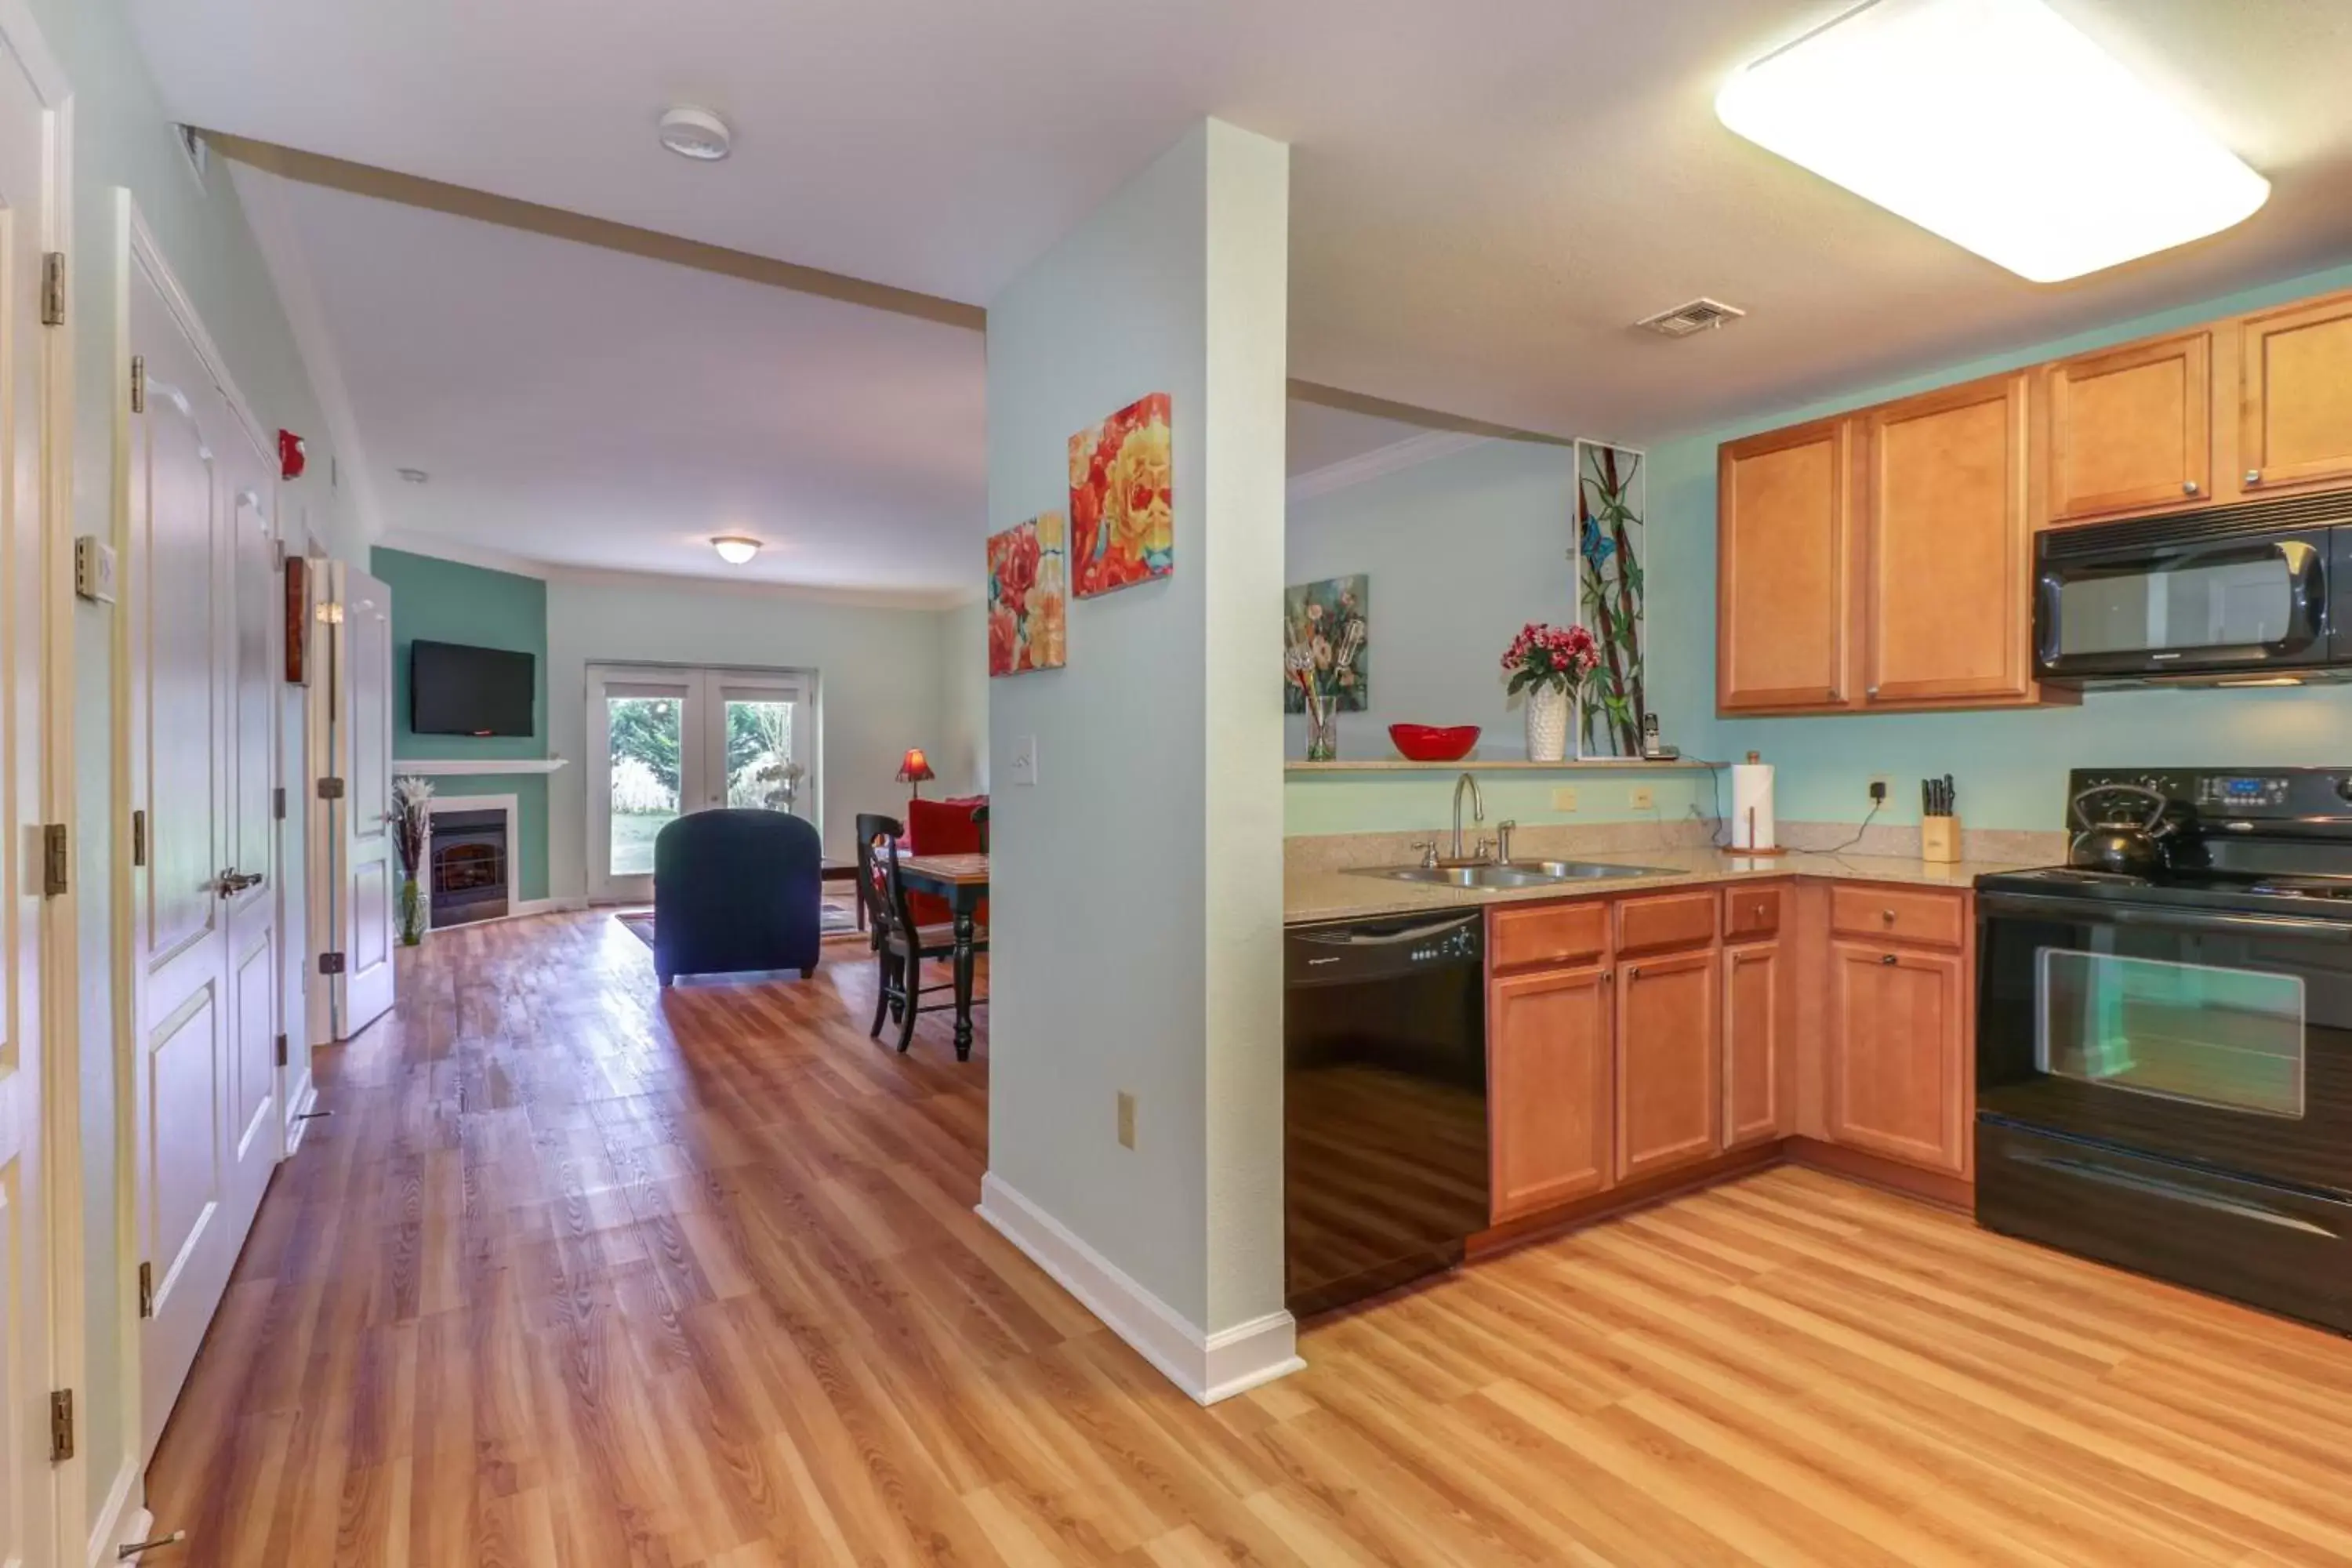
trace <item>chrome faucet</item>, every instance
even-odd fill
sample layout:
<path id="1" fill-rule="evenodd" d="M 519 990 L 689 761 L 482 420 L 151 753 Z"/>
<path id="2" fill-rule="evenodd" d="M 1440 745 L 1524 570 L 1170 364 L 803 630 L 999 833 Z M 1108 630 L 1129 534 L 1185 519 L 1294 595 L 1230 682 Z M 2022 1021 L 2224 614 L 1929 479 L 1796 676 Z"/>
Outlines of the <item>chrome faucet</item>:
<path id="1" fill-rule="evenodd" d="M 1467 790 L 1471 802 L 1474 824 L 1484 824 L 1483 800 L 1477 782 L 1472 773 L 1465 771 L 1458 778 L 1454 795 L 1453 815 L 1452 859 L 1457 862 L 1465 860 L 1463 843 L 1462 806 L 1464 792 Z"/>

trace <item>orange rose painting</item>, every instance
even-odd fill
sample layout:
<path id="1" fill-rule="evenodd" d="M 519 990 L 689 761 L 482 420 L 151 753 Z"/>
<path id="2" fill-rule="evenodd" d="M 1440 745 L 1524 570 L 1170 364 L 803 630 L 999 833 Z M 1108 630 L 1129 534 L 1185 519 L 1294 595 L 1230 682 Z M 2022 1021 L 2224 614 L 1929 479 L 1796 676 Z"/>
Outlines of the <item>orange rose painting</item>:
<path id="1" fill-rule="evenodd" d="M 1062 515 L 1049 511 L 987 539 L 989 674 L 995 677 L 1063 667 L 1066 659 L 1066 537 Z"/>
<path id="2" fill-rule="evenodd" d="M 1069 443 L 1069 495 L 1076 549 L 1072 579 L 1078 597 L 1093 596 L 1173 572 L 1173 548 L 1171 397 L 1165 393 L 1148 395 L 1097 426 L 1072 437 Z"/>

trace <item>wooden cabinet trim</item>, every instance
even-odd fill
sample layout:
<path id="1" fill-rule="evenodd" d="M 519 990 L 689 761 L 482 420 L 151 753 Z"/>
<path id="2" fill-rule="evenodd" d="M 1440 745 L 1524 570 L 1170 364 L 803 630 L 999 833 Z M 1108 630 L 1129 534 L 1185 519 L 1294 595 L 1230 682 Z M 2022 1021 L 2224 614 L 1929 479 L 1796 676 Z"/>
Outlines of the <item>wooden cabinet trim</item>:
<path id="1" fill-rule="evenodd" d="M 1616 901 L 1616 950 L 1620 955 L 1647 952 L 1661 952 L 1709 944 L 1717 939 L 1719 895 L 1711 889 L 1630 896 Z"/>
<path id="2" fill-rule="evenodd" d="M 2056 361 L 2042 369 L 2044 453 L 2049 511 L 2053 521 L 2069 522 L 2215 505 L 2213 395 L 2215 383 L 2212 327 L 2203 327 Z M 2073 462 L 2096 437 L 2087 425 L 2093 411 L 2076 407 L 2074 388 L 2100 379 L 2176 362 L 2180 363 L 2181 399 L 2178 463 L 2145 470 L 2132 481 L 2103 489 L 2076 491 Z M 2126 410 L 2126 419 L 2140 418 L 2142 411 Z"/>
<path id="3" fill-rule="evenodd" d="M 1853 651 L 1852 647 L 1855 462 L 1853 420 L 1843 416 L 1763 433 L 1723 445 L 1718 450 L 1718 505 L 1717 688 L 1719 712 L 1797 711 L 1844 707 L 1850 702 Z M 1740 462 L 1826 441 L 1829 445 L 1832 488 L 1828 572 L 1834 601 L 1829 607 L 1831 678 L 1822 684 L 1740 689 L 1734 663 L 1744 630 L 1738 622 L 1738 584 L 1744 564 L 1737 505 L 1738 466 Z"/>

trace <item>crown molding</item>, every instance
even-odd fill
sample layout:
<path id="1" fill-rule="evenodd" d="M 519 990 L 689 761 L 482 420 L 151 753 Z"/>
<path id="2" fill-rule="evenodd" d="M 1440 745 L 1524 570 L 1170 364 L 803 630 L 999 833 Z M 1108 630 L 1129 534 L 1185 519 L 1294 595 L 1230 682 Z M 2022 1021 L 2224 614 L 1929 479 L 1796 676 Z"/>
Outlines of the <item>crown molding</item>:
<path id="1" fill-rule="evenodd" d="M 1287 500 L 1293 503 L 1333 493 L 1480 446 L 1498 437 L 1465 432 L 1440 430 L 1423 433 L 1291 478 L 1286 488 Z"/>

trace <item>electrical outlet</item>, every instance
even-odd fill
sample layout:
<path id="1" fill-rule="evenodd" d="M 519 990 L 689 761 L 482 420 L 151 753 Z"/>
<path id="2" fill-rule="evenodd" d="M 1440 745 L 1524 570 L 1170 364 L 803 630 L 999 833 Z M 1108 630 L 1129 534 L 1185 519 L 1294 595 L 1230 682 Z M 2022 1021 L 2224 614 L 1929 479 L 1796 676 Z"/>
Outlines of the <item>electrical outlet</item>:
<path id="1" fill-rule="evenodd" d="M 1629 804 L 1633 810 L 1650 810 L 1654 808 L 1654 790 L 1649 786 L 1636 785 L 1630 790 Z"/>
<path id="2" fill-rule="evenodd" d="M 1874 805 L 1883 805 L 1888 800 L 1891 791 L 1891 781 L 1886 775 L 1873 775 L 1869 781 L 1869 799 Z"/>
<path id="3" fill-rule="evenodd" d="M 1551 805 L 1554 810 L 1571 813 L 1579 810 L 1577 791 L 1574 787 L 1564 786 L 1555 788 L 1551 793 Z"/>
<path id="4" fill-rule="evenodd" d="M 1117 1140 L 1122 1147 L 1131 1150 L 1136 1148 L 1136 1100 L 1134 1095 L 1126 1091 L 1118 1091 L 1116 1098 Z"/>

